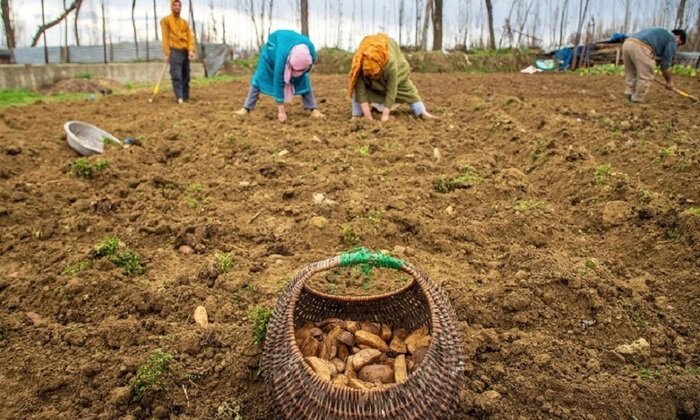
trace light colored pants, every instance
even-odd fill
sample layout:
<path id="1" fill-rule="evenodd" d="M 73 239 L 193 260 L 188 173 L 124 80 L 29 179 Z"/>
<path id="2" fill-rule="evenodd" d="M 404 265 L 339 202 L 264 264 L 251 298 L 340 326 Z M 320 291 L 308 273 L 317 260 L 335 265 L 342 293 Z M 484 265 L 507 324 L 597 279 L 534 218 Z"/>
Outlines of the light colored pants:
<path id="1" fill-rule="evenodd" d="M 653 73 L 655 66 L 655 58 L 651 48 L 642 42 L 635 39 L 627 39 L 624 43 L 622 48 L 625 73 L 625 95 L 630 95 L 632 101 L 638 102 L 642 102 L 649 89 L 654 77 Z"/>
<path id="2" fill-rule="evenodd" d="M 244 106 L 248 111 L 252 111 L 255 107 L 261 93 L 259 89 L 250 84 L 248 95 L 245 101 Z M 317 108 L 316 100 L 313 92 L 310 86 L 309 92 L 301 95 L 303 105 L 305 110 L 313 110 Z"/>
<path id="3" fill-rule="evenodd" d="M 426 110 L 424 103 L 422 101 L 418 101 L 408 105 L 410 109 L 416 117 L 420 117 Z M 355 99 L 353 94 L 352 103 L 352 117 L 359 117 L 363 115 L 360 105 Z M 381 112 L 385 109 L 383 104 L 370 104 L 376 109 Z"/>

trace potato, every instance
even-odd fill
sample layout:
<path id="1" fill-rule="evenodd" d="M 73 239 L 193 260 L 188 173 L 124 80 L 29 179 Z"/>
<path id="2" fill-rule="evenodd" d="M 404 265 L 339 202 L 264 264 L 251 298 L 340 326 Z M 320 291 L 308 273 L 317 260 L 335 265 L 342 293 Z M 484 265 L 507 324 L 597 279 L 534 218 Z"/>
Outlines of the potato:
<path id="1" fill-rule="evenodd" d="M 404 354 L 408 352 L 407 347 L 405 343 L 398 337 L 394 336 L 391 341 L 389 348 L 389 352 L 391 353 L 398 354 Z"/>
<path id="2" fill-rule="evenodd" d="M 394 383 L 394 373 L 392 368 L 388 366 L 377 364 L 371 364 L 365 366 L 359 371 L 357 375 L 359 379 L 364 381 L 373 383 L 377 382 L 386 383 Z"/>
<path id="3" fill-rule="evenodd" d="M 307 357 L 305 359 L 314 372 L 322 378 L 330 382 L 331 376 L 331 372 L 327 364 L 323 360 L 316 357 Z"/>
<path id="4" fill-rule="evenodd" d="M 345 326 L 345 328 L 348 332 L 353 333 L 360 329 L 360 325 L 358 322 L 354 321 L 346 321 Z"/>
<path id="5" fill-rule="evenodd" d="M 416 344 L 422 339 L 428 335 L 428 331 L 427 327 L 423 326 L 413 331 L 404 341 L 410 352 L 411 347 L 416 348 Z"/>
<path id="6" fill-rule="evenodd" d="M 347 359 L 344 374 L 349 378 L 356 378 L 356 374 L 354 369 L 353 366 L 353 360 L 354 356 L 350 355 Z"/>
<path id="7" fill-rule="evenodd" d="M 394 361 L 393 371 L 394 375 L 394 379 L 396 383 L 403 383 L 407 378 L 407 369 L 405 355 L 402 354 L 396 357 Z"/>
<path id="8" fill-rule="evenodd" d="M 392 332 L 391 328 L 387 325 L 385 324 L 381 324 L 381 331 L 380 336 L 381 334 L 381 339 L 385 341 L 385 342 L 389 342 L 392 336 Z"/>
<path id="9" fill-rule="evenodd" d="M 329 362 L 332 363 L 335 367 L 337 372 L 344 372 L 345 370 L 345 362 L 342 360 L 338 358 L 334 358 Z"/>
<path id="10" fill-rule="evenodd" d="M 337 336 L 337 340 L 342 343 L 346 345 L 351 347 L 355 345 L 353 333 L 352 333 L 348 331 L 343 331 Z"/>
<path id="11" fill-rule="evenodd" d="M 318 323 L 318 327 L 320 327 L 322 331 L 327 333 L 331 331 L 333 328 L 337 326 L 341 328 L 341 329 L 344 328 L 345 324 L 343 320 L 336 318 L 328 318 Z"/>
<path id="12" fill-rule="evenodd" d="M 397 337 L 401 340 L 403 341 L 408 337 L 409 333 L 409 331 L 405 329 L 401 328 L 393 331 L 393 337 Z"/>
<path id="13" fill-rule="evenodd" d="M 389 351 L 389 348 L 385 341 L 378 335 L 362 330 L 355 332 L 354 338 L 356 343 L 360 346 L 364 344 L 377 349 L 383 352 Z"/>
<path id="14" fill-rule="evenodd" d="M 353 368 L 356 372 L 366 365 L 372 363 L 380 358 L 382 352 L 376 349 L 364 349 L 353 355 L 352 360 Z"/>
<path id="15" fill-rule="evenodd" d="M 407 344 L 407 348 L 410 353 L 414 353 L 415 352 L 417 348 L 424 347 L 428 347 L 432 338 L 429 336 L 424 336 L 419 339 L 413 342 Z"/>
<path id="16" fill-rule="evenodd" d="M 340 360 L 346 361 L 350 353 L 347 346 L 342 343 L 337 343 L 337 358 L 342 359 Z"/>
<path id="17" fill-rule="evenodd" d="M 363 381 L 356 378 L 349 378 L 348 385 L 350 387 L 361 390 L 368 390 L 374 387 L 374 384 Z"/>
<path id="18" fill-rule="evenodd" d="M 317 356 L 319 351 L 320 343 L 316 339 L 310 336 L 305 339 L 300 347 L 300 350 L 303 356 L 304 357 Z"/>
<path id="19" fill-rule="evenodd" d="M 359 324 L 360 325 L 360 329 L 371 333 L 376 335 L 380 335 L 381 333 L 381 324 L 378 323 L 361 321 Z"/>
<path id="20" fill-rule="evenodd" d="M 349 382 L 349 378 L 343 374 L 339 374 L 332 379 L 332 383 L 335 385 L 340 386 L 347 386 L 348 382 Z"/>

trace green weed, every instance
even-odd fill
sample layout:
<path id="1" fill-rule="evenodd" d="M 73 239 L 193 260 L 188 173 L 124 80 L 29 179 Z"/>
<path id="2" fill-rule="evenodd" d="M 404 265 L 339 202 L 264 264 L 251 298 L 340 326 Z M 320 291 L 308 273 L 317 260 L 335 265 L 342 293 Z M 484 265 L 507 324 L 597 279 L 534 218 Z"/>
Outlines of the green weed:
<path id="1" fill-rule="evenodd" d="M 343 243 L 344 244 L 349 247 L 356 246 L 359 242 L 359 235 L 355 231 L 351 225 L 344 225 L 341 229 L 340 235 Z"/>
<path id="2" fill-rule="evenodd" d="M 93 164 L 85 157 L 80 157 L 73 162 L 70 166 L 70 170 L 75 176 L 87 179 L 91 178 L 97 173 L 103 171 L 108 168 L 109 164 L 107 160 L 103 159 L 99 160 Z"/>
<path id="3" fill-rule="evenodd" d="M 654 379 L 658 379 L 662 377 L 661 373 L 659 371 L 647 368 L 639 368 L 637 373 L 640 378 L 644 380 Z"/>
<path id="4" fill-rule="evenodd" d="M 370 145 L 363 145 L 358 148 L 358 154 L 362 157 L 366 157 L 370 155 L 372 151 Z"/>
<path id="5" fill-rule="evenodd" d="M 451 179 L 440 177 L 434 184 L 435 190 L 442 193 L 446 193 L 461 188 L 467 188 L 480 182 L 484 179 L 476 173 L 472 167 L 466 165 L 460 168 L 461 175 Z"/>
<path id="6" fill-rule="evenodd" d="M 700 217 L 700 208 L 696 207 L 691 207 L 687 209 L 682 213 L 696 217 Z"/>
<path id="7" fill-rule="evenodd" d="M 660 159 L 663 159 L 671 155 L 672 153 L 672 149 L 670 148 L 662 148 L 659 153 L 659 154 Z"/>
<path id="8" fill-rule="evenodd" d="M 100 257 L 115 255 L 119 248 L 120 240 L 116 235 L 112 235 L 94 246 L 94 252 L 95 256 Z"/>
<path id="9" fill-rule="evenodd" d="M 126 275 L 130 276 L 143 273 L 144 270 L 141 264 L 139 255 L 134 251 L 128 248 L 109 258 L 114 264 L 121 268 Z"/>
<path id="10" fill-rule="evenodd" d="M 594 260 L 589 258 L 587 259 L 585 264 L 587 269 L 591 269 L 592 270 L 596 268 L 596 264 Z"/>
<path id="11" fill-rule="evenodd" d="M 6 333 L 5 335 L 4 331 L 0 331 L 0 343 L 5 341 L 6 339 Z"/>
<path id="12" fill-rule="evenodd" d="M 93 77 L 92 73 L 85 71 L 84 72 L 80 72 L 77 77 L 81 79 L 84 79 L 89 80 Z"/>
<path id="13" fill-rule="evenodd" d="M 241 409 L 240 405 L 236 403 L 232 403 L 224 402 L 217 408 L 217 412 L 216 419 L 237 420 L 243 420 L 243 417 L 241 413 Z"/>
<path id="14" fill-rule="evenodd" d="M 230 272 L 233 267 L 234 267 L 235 263 L 235 259 L 231 253 L 217 253 L 215 257 L 219 268 L 220 273 L 224 274 Z"/>
<path id="15" fill-rule="evenodd" d="M 593 176 L 596 184 L 602 184 L 606 178 L 610 175 L 612 171 L 612 167 L 608 164 L 602 164 L 595 167 Z"/>
<path id="16" fill-rule="evenodd" d="M 140 401 L 146 391 L 151 390 L 164 390 L 168 387 L 165 381 L 165 375 L 170 371 L 171 365 L 174 359 L 172 354 L 165 352 L 160 349 L 156 349 L 152 355 L 147 359 L 145 363 L 138 368 L 136 375 L 130 382 L 130 387 L 132 388 L 134 401 Z"/>
<path id="17" fill-rule="evenodd" d="M 520 212 L 524 212 L 533 209 L 541 208 L 542 207 L 544 203 L 542 201 L 536 200 L 519 200 L 516 206 L 516 210 Z"/>
<path id="18" fill-rule="evenodd" d="M 639 198 L 640 202 L 644 203 L 648 203 L 651 199 L 652 197 L 652 193 L 648 190 L 643 189 L 639 190 Z"/>
<path id="19" fill-rule="evenodd" d="M 376 228 L 378 229 L 380 227 L 383 217 L 383 212 L 382 212 L 378 210 L 368 211 L 367 217 L 372 225 Z"/>
<path id="20" fill-rule="evenodd" d="M 265 339 L 267 331 L 267 326 L 272 313 L 271 309 L 263 307 L 257 305 L 249 312 L 248 317 L 249 319 L 253 320 L 253 343 L 257 346 L 261 346 Z"/>
<path id="21" fill-rule="evenodd" d="M 72 275 L 76 274 L 81 271 L 91 268 L 93 263 L 92 259 L 84 259 L 74 263 L 66 266 L 62 272 L 62 275 Z"/>

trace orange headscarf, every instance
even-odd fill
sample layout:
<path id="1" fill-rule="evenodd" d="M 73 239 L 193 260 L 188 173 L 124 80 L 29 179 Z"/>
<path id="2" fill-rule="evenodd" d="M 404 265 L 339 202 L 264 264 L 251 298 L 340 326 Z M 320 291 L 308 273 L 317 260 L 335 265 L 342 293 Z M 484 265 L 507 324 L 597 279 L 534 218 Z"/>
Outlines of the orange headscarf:
<path id="1" fill-rule="evenodd" d="M 351 68 L 349 76 L 349 86 L 348 90 L 351 97 L 361 73 L 373 79 L 380 79 L 382 71 L 389 58 L 388 39 L 388 35 L 381 33 L 375 35 L 371 35 L 364 37 L 354 55 L 353 56 Z"/>

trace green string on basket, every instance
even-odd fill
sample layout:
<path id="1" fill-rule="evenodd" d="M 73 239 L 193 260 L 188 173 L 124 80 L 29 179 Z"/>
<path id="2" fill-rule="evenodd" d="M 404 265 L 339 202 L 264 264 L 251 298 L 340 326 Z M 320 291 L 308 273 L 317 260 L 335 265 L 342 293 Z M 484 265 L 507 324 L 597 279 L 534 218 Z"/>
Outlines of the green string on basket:
<path id="1" fill-rule="evenodd" d="M 401 269 L 404 265 L 403 261 L 392 256 L 381 252 L 371 251 L 366 248 L 359 248 L 340 255 L 340 267 L 347 267 L 362 264 L 367 264 L 374 267 L 381 267 L 395 269 Z"/>

